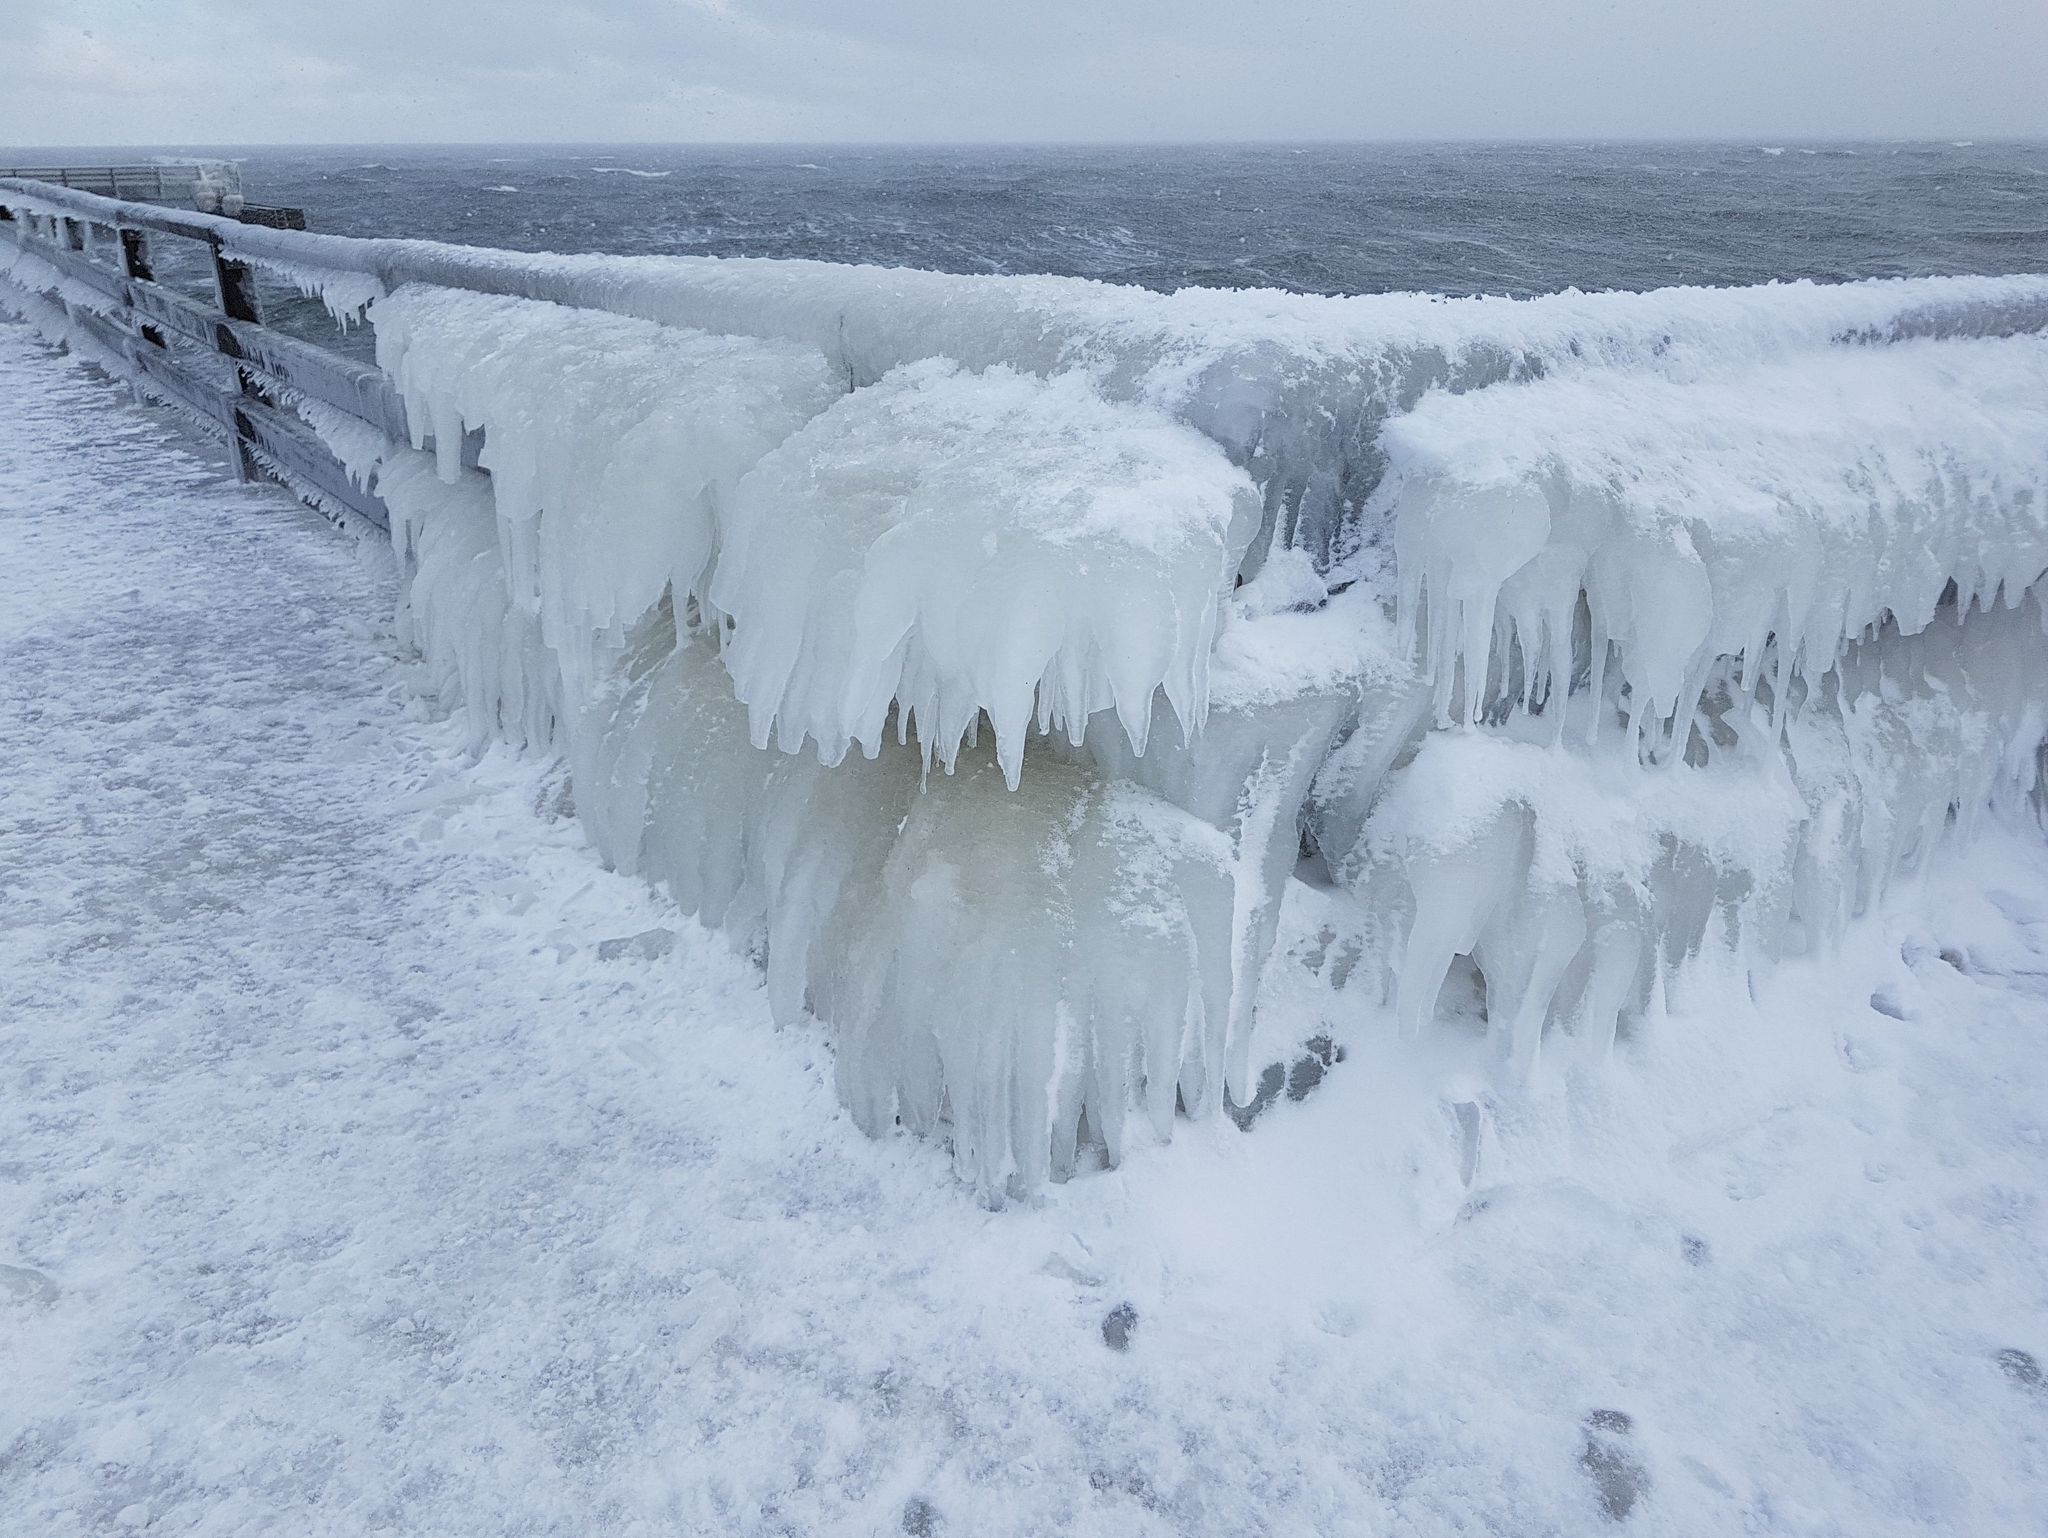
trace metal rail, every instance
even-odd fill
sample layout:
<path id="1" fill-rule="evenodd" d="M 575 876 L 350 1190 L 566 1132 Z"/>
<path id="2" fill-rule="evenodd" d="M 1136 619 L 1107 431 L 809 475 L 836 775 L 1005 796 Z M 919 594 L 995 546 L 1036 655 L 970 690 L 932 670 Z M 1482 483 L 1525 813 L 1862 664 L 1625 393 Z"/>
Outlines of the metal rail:
<path id="1" fill-rule="evenodd" d="M 295 397 L 313 400 L 362 422 L 390 441 L 405 442 L 409 435 L 403 403 L 382 371 L 264 325 L 253 271 L 224 252 L 220 221 L 54 187 L 23 178 L 0 184 L 0 235 L 94 296 L 91 304 L 70 298 L 53 285 L 39 291 L 148 393 L 180 408 L 228 442 L 238 480 L 271 477 L 330 515 L 336 508 L 388 530 L 389 512 L 373 487 L 357 484 L 314 432 L 284 403 Z M 192 240 L 203 247 L 213 275 L 214 301 L 210 306 L 157 282 L 151 257 L 150 236 Z M 40 212 L 43 194 L 54 192 L 79 215 Z M 116 185 L 126 186 L 128 172 L 165 168 L 104 168 Z"/>

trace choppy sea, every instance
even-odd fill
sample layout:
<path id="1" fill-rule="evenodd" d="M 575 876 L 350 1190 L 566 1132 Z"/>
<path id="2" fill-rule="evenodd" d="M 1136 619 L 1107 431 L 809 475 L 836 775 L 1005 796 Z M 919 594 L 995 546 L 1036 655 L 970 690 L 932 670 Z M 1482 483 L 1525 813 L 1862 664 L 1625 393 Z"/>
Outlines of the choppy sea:
<path id="1" fill-rule="evenodd" d="M 1404 290 L 1525 295 L 1553 290 L 2048 270 L 2048 143 L 1787 144 L 1301 145 L 1297 146 L 952 148 L 820 147 L 394 147 L 236 150 L 252 200 L 304 206 L 313 229 L 349 235 L 416 236 L 515 249 L 812 258 L 969 272 L 1067 274 L 1155 288 L 1268 286 L 1323 294 Z"/>

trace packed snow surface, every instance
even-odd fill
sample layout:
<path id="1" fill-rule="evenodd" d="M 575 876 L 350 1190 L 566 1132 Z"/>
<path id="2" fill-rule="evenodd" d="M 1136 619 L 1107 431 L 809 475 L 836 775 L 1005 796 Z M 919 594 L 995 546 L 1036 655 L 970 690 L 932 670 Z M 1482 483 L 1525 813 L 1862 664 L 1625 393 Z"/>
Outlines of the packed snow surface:
<path id="1" fill-rule="evenodd" d="M 0 1049 L 11 1069 L 0 1136 L 0 1511 L 35 1535 L 454 1533 L 1481 1534 L 1696 1533 L 2025 1534 L 2048 1525 L 2044 1052 L 2048 1015 L 2048 865 L 2038 828 L 1991 816 L 1844 929 L 1839 949 L 1701 988 L 1604 1054 L 1564 1037 L 1527 1085 L 1491 1075 L 1475 995 L 1446 993 L 1436 1030 L 1413 1042 L 1359 984 L 1359 912 L 1342 894 L 1291 883 L 1259 1014 L 1266 1042 L 1332 1037 L 1329 1055 L 1292 1058 L 1250 1134 L 1212 1118 L 1108 1171 L 990 1215 L 928 1140 L 866 1136 L 841 1106 L 826 1029 L 796 1014 L 777 1031 L 760 974 L 641 882 L 597 863 L 551 758 L 472 746 L 471 722 L 441 706 L 442 674 L 380 622 L 398 594 L 388 557 L 348 543 L 274 489 L 235 488 L 128 399 L 0 326 Z M 995 873 L 957 866 L 940 823 L 1018 806 L 990 763 L 882 865 L 920 901 Z M 808 754 L 777 760 L 793 797 L 868 806 L 888 753 L 825 770 Z M 1147 810 L 1136 836 L 1201 863 L 1222 847 Z M 1054 776 L 1036 793 L 1111 818 L 1130 793 Z M 1389 718 L 1407 719 L 1397 666 L 1352 646 Z M 833 846 L 797 838 L 773 856 L 794 883 Z M 1900 756 L 1850 743 L 1841 773 L 1901 773 Z M 1275 693 L 1255 667 L 1214 693 L 1249 706 Z M 1904 661 L 1881 636 L 1861 668 Z"/>

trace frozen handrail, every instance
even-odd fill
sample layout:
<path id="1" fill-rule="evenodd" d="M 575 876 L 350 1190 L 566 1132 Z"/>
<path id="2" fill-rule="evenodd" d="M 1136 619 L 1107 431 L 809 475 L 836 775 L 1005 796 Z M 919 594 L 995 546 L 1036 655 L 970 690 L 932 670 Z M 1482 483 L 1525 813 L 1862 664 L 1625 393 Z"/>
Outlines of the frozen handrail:
<path id="1" fill-rule="evenodd" d="M 15 282 L 61 307 L 70 326 L 145 389 L 177 405 L 229 440 L 238 477 L 269 474 L 327 512 L 341 510 L 385 527 L 388 520 L 379 497 L 348 475 L 321 442 L 278 404 L 289 396 L 309 397 L 392 437 L 405 435 L 404 408 L 379 370 L 263 325 L 251 269 L 222 250 L 221 220 L 14 178 L 0 185 L 0 227 L 21 251 L 7 266 Z M 204 304 L 157 281 L 147 236 L 152 233 L 195 241 L 205 248 L 214 281 L 214 304 Z M 183 170 L 188 193 L 201 166 L 104 167 L 113 183 L 124 186 L 127 170 L 150 174 L 159 192 Z M 37 210 L 38 197 L 79 198 L 78 215 Z M 16 200 L 16 188 L 37 195 Z M 232 201 L 241 205 L 237 176 Z"/>
<path id="2" fill-rule="evenodd" d="M 404 239 L 368 239 L 251 227 L 233 220 L 114 201 L 56 187 L 0 180 L 0 204 L 215 242 L 227 257 L 276 270 L 346 311 L 408 283 L 541 300 L 724 334 L 798 342 L 819 349 L 860 386 L 905 363 L 944 356 L 974 371 L 1000 365 L 1041 374 L 1084 368 L 1108 397 L 1163 408 L 1216 440 L 1260 485 L 1266 521 L 1246 560 L 1250 576 L 1275 547 L 1300 547 L 1321 568 L 1344 570 L 1372 536 L 1360 513 L 1384 471 L 1379 426 L 1436 385 L 1459 391 L 1594 364 L 1627 362 L 1680 373 L 1701 356 L 1765 358 L 1836 344 L 1926 336 L 2001 335 L 2048 326 L 2048 274 L 1591 294 L 1572 291 L 1525 300 L 1390 294 L 1340 298 L 1261 291 L 1186 290 L 1166 295 L 1074 278 L 963 275 L 793 260 L 533 254 Z"/>

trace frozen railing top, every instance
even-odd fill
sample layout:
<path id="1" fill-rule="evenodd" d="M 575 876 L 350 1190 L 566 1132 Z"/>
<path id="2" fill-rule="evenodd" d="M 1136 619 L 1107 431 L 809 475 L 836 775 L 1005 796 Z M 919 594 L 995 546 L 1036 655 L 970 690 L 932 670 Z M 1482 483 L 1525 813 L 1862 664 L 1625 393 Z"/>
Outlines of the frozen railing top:
<path id="1" fill-rule="evenodd" d="M 1265 524 L 1246 557 L 1250 574 L 1276 544 L 1302 548 L 1324 570 L 1347 563 L 1374 537 L 1358 516 L 1386 466 L 1377 438 L 1384 420 L 1439 385 L 1458 390 L 1603 366 L 1627 366 L 1683 381 L 1705 368 L 1847 344 L 1927 336 L 2004 335 L 2048 326 L 2048 276 L 1975 277 L 1590 294 L 1573 291 L 1527 300 L 1395 294 L 1333 299 L 1268 291 L 1185 290 L 1166 295 L 1077 278 L 971 276 L 788 260 L 524 254 L 411 240 L 355 238 L 260 228 L 32 183 L 0 181 L 0 202 L 37 212 L 213 241 L 224 255 L 279 272 L 344 316 L 409 283 L 542 300 L 724 334 L 799 341 L 819 349 L 858 387 L 905 363 L 942 356 L 973 370 L 999 365 L 1042 374 L 1083 369 L 1106 396 L 1164 409 L 1208 435 L 1251 473 L 1263 496 Z"/>

